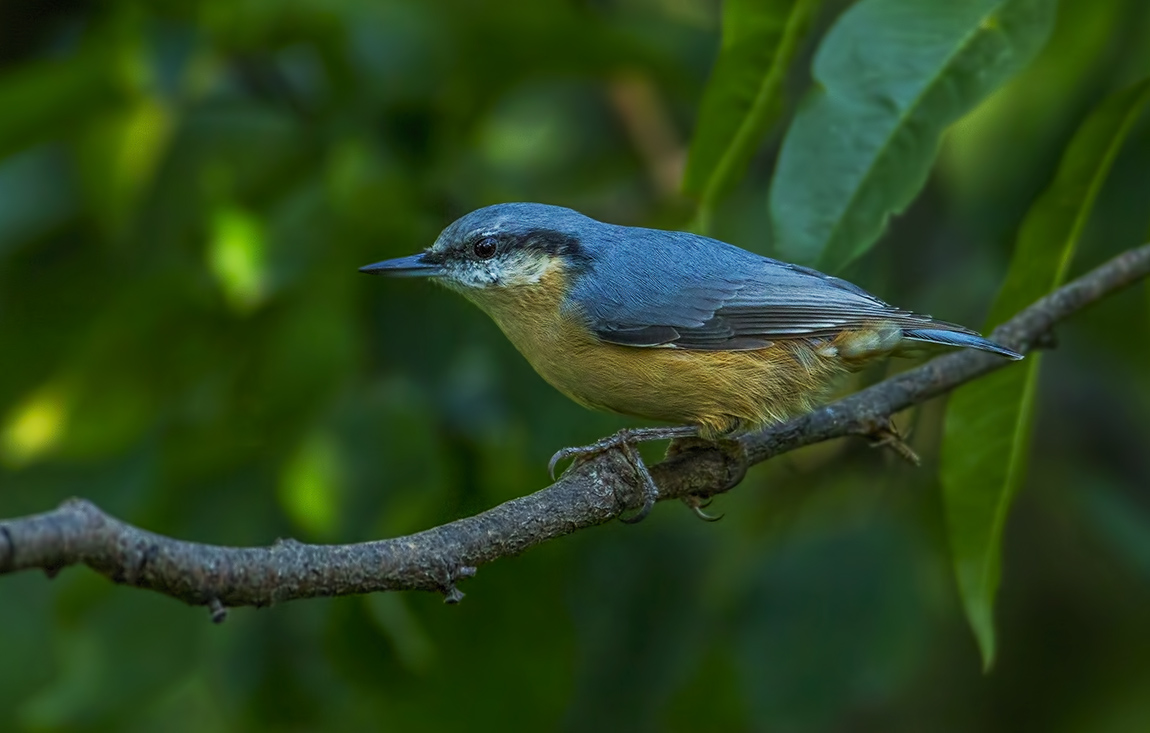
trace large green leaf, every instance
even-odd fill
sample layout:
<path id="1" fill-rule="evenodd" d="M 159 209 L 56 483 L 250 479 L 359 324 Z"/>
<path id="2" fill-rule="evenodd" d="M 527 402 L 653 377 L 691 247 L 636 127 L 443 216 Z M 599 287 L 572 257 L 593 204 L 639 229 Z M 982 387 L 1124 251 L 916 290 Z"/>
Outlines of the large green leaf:
<path id="1" fill-rule="evenodd" d="M 922 187 L 935 157 L 942 131 L 1033 58 L 1050 32 L 1056 0 L 863 0 L 844 13 L 822 42 L 812 67 L 816 83 L 787 130 L 770 193 L 770 210 L 776 247 L 784 258 L 836 271 L 867 250 L 879 235 L 889 215 L 902 211 Z"/>
<path id="2" fill-rule="evenodd" d="M 986 669 L 993 664 L 996 648 L 992 609 L 1000 578 L 1002 536 L 1009 507 L 1025 473 L 1040 355 L 1034 354 L 1019 366 L 996 372 L 960 388 L 950 397 L 942 453 L 943 498 L 957 578 L 966 613 L 977 638 Z M 988 327 L 996 325 L 1062 283 L 1100 188 L 1127 133 L 1150 96 L 1150 78 L 1107 99 L 1082 125 L 1065 153 L 1053 183 L 1032 207 L 1022 226 L 1009 273 L 989 319 Z"/>
<path id="3" fill-rule="evenodd" d="M 717 201 L 745 171 L 762 138 L 779 118 L 783 109 L 783 80 L 798 47 L 821 0 L 725 0 L 721 47 L 701 103 L 696 132 L 691 144 L 683 185 L 685 191 L 699 196 L 699 227 L 705 231 L 709 229 L 710 212 Z"/>

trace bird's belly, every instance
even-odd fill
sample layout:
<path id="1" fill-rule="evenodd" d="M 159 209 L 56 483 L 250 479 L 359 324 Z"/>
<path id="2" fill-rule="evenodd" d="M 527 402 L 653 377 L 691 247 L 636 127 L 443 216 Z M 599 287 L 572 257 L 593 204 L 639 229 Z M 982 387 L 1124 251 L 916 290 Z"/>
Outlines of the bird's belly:
<path id="1" fill-rule="evenodd" d="M 794 342 L 751 351 L 699 351 L 670 348 L 639 348 L 604 343 L 588 339 L 560 353 L 554 350 L 525 354 L 542 377 L 571 398 L 589 407 L 672 423 L 699 425 L 708 438 L 780 420 L 810 410 L 827 388 L 834 375 L 842 371 L 837 362 L 822 358 L 806 343 Z"/>
<path id="2" fill-rule="evenodd" d="M 643 348 L 600 342 L 574 315 L 567 315 L 557 294 L 565 291 L 556 284 L 520 294 L 495 293 L 471 297 L 490 315 L 541 376 L 566 395 L 584 406 L 655 420 L 700 426 L 703 437 L 716 437 L 736 430 L 776 422 L 812 409 L 836 375 L 845 370 L 842 360 L 819 352 L 812 344 L 799 340 L 778 342 L 764 349 L 741 351 L 701 351 L 672 348 Z"/>

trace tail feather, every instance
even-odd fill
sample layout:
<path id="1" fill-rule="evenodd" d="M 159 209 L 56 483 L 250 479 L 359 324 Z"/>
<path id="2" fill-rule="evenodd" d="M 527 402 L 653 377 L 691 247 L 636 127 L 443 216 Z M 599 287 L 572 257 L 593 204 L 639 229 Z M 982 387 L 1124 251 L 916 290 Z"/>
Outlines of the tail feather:
<path id="1" fill-rule="evenodd" d="M 973 348 L 997 354 L 1013 360 L 1023 359 L 1023 355 L 1019 353 L 995 343 L 972 332 L 952 330 L 937 328 L 918 328 L 903 330 L 904 338 L 919 341 L 960 347 Z"/>

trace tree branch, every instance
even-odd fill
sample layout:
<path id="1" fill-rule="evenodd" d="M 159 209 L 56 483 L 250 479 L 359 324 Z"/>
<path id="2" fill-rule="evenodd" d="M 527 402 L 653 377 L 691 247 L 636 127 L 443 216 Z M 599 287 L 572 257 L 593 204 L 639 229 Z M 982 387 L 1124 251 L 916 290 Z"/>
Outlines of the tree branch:
<path id="1" fill-rule="evenodd" d="M 455 583 L 474 574 L 476 567 L 586 527 L 604 523 L 642 504 L 642 495 L 628 462 L 615 451 L 573 467 L 550 487 L 466 518 L 405 537 L 347 545 L 309 545 L 286 539 L 261 548 L 222 547 L 178 540 L 142 530 L 105 514 L 89 501 L 74 499 L 47 513 L 0 521 L 0 575 L 39 567 L 51 576 L 68 565 L 84 564 L 116 582 L 159 592 L 191 604 L 208 606 L 215 621 L 222 621 L 227 607 L 267 605 L 293 599 L 407 589 L 433 590 L 443 593 L 449 603 L 463 598 Z M 697 446 L 678 452 L 651 468 L 662 500 L 709 496 L 727 490 L 741 479 L 745 467 L 809 444 L 849 435 L 871 435 L 888 424 L 890 416 L 1012 362 L 976 350 L 950 353 L 797 419 L 745 436 L 740 441 L 744 454 Z M 1088 305 L 1150 274 L 1150 244 L 1128 251 L 1031 305 L 994 331 L 994 339 L 1024 353 L 1047 336 L 1053 325 Z"/>

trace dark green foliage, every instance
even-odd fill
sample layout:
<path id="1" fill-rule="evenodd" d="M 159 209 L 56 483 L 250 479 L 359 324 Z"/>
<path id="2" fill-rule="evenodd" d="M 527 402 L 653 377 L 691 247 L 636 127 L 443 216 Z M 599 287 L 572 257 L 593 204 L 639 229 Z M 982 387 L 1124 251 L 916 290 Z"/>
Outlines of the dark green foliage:
<path id="1" fill-rule="evenodd" d="M 683 190 L 700 198 L 698 224 L 705 234 L 711 229 L 710 216 L 718 200 L 743 177 L 765 134 L 782 115 L 784 83 L 796 53 L 805 38 L 821 0 L 729 0 L 723 4 L 722 41 L 720 50 L 698 110 L 697 122 L 683 181 Z"/>
<path id="2" fill-rule="evenodd" d="M 481 313 L 441 288 L 362 277 L 356 267 L 423 248 L 454 216 L 495 201 L 534 200 L 571 206 L 604 220 L 676 228 L 702 221 L 715 235 L 760 251 L 772 237 L 783 255 L 823 261 L 894 304 L 978 326 L 1005 280 L 995 321 L 1053 285 L 1148 236 L 1150 136 L 1132 98 L 1116 113 L 1110 96 L 1150 75 L 1150 8 L 1136 0 L 1015 0 L 924 3 L 920 0 L 679 2 L 253 1 L 65 3 L 4 0 L 0 23 L 0 517 L 41 511 L 77 494 L 138 525 L 173 536 L 232 545 L 267 544 L 282 536 L 332 543 L 404 535 L 543 487 L 548 455 L 631 423 L 582 410 L 543 383 Z M 903 417 L 926 464 L 915 471 L 853 441 L 821 446 L 761 466 L 713 508 L 727 518 L 708 526 L 677 506 L 660 505 L 642 525 L 594 528 L 480 570 L 459 607 L 416 593 L 302 602 L 232 613 L 222 627 L 169 599 L 112 585 L 84 569 L 0 579 L 0 730 L 875 730 L 1138 730 L 1150 725 L 1147 568 L 1150 302 L 1144 289 L 1123 293 L 1068 323 L 1038 374 L 1024 362 L 1002 378 L 1030 380 L 1036 408 L 1028 474 L 982 486 L 1003 509 L 1020 488 L 1007 533 L 992 532 L 994 577 L 1003 539 L 997 668 L 984 679 L 952 576 L 953 497 L 981 479 L 955 479 L 955 415 L 1018 409 L 1017 392 L 959 398 L 947 429 L 945 494 L 937 484 L 944 406 L 931 403 Z M 997 422 L 970 440 L 1016 456 L 1023 446 Z M 1028 251 L 1043 262 L 1040 285 L 1013 288 Z M 876 144 L 843 152 L 835 126 L 848 125 Z M 1031 225 L 1053 184 L 1062 211 Z M 676 194 L 691 139 L 685 197 Z M 1074 263 L 1048 271 L 1070 244 Z M 993 526 L 982 516 L 970 532 L 985 537 Z"/>

